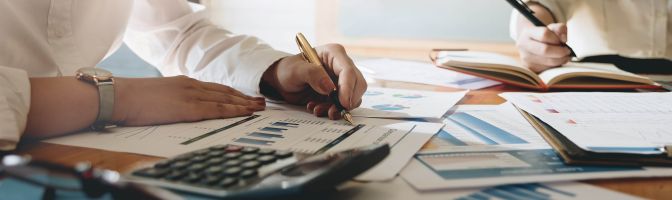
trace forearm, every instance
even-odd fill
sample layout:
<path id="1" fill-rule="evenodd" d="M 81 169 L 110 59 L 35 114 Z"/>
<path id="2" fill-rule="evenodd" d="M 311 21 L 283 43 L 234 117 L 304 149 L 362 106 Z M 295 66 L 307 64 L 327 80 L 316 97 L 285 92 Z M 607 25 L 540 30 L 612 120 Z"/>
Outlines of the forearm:
<path id="1" fill-rule="evenodd" d="M 99 100 L 97 88 L 94 85 L 80 81 L 73 77 L 53 77 L 49 78 L 31 78 L 31 107 L 29 112 L 25 135 L 31 137 L 47 137 L 60 135 L 88 128 L 97 118 L 99 107 Z M 119 115 L 116 111 L 114 115 Z M 112 116 L 114 118 L 119 116 Z"/>
<path id="2" fill-rule="evenodd" d="M 553 16 L 553 15 L 550 11 L 540 4 L 535 2 L 529 2 L 528 7 L 534 11 L 534 15 L 545 24 L 547 25 L 552 23 L 556 23 L 556 21 Z M 517 13 L 518 17 L 517 18 L 516 27 L 517 33 L 521 33 L 523 29 L 528 28 L 526 27 L 534 26 L 530 21 L 519 13 Z"/>

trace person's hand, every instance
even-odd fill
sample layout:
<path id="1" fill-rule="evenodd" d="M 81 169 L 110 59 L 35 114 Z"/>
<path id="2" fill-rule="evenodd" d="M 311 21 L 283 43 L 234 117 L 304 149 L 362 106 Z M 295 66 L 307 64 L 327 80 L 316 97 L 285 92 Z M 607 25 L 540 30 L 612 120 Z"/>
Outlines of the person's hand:
<path id="1" fill-rule="evenodd" d="M 569 62 L 571 58 L 569 49 L 561 44 L 567 42 L 567 26 L 563 23 L 555 23 L 548 25 L 548 29 L 544 27 L 535 27 L 530 23 L 527 27 L 523 28 L 517 39 L 516 44 L 520 54 L 521 59 L 524 65 L 534 72 L 539 73 L 553 67 L 557 67 Z"/>
<path id="2" fill-rule="evenodd" d="M 198 121 L 209 119 L 226 118 L 251 115 L 255 111 L 263 110 L 265 106 L 264 97 L 251 97 L 224 85 L 213 83 L 203 82 L 183 76 L 175 76 L 177 77 L 157 78 L 115 78 L 115 91 L 117 92 L 113 120 L 119 125 L 136 126 Z"/>
<path id="3" fill-rule="evenodd" d="M 287 102 L 300 105 L 306 105 L 306 109 L 317 116 L 323 116 L 327 115 L 331 119 L 341 119 L 339 113 L 335 106 L 328 100 L 327 95 L 336 87 L 322 67 L 309 63 L 307 63 L 300 54 L 283 58 L 277 62 L 266 71 L 263 76 L 262 81 L 271 86 L 274 91 L 262 91 L 262 93 L 273 93 Z M 362 74 L 355 66 L 353 62 L 347 55 L 343 46 L 336 44 L 330 44 L 315 48 L 324 65 L 335 73 L 338 78 L 339 101 L 345 109 L 350 110 L 358 107 L 361 103 L 363 95 L 367 88 L 367 84 Z"/>

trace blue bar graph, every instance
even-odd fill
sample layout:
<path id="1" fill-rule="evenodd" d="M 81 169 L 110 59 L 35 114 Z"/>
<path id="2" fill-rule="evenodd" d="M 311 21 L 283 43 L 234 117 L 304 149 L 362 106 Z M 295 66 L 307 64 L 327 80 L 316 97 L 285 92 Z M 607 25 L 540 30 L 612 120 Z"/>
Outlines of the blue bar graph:
<path id="1" fill-rule="evenodd" d="M 284 131 L 289 130 L 285 128 L 268 127 L 264 127 L 260 129 L 263 131 L 267 131 L 271 132 L 282 133 Z"/>
<path id="2" fill-rule="evenodd" d="M 273 144 L 274 142 L 275 141 L 262 140 L 247 138 L 239 138 L 234 141 L 235 142 L 250 144 L 259 145 L 263 145 L 267 146 Z"/>
<path id="3" fill-rule="evenodd" d="M 480 200 L 495 199 L 520 199 L 541 200 L 545 200 L 555 198 L 569 198 L 574 197 L 577 195 L 570 192 L 564 191 L 541 184 L 537 183 L 532 183 L 530 184 L 525 184 L 507 185 L 494 187 L 485 189 L 475 193 L 459 198 L 459 200 L 469 200 L 476 199 Z"/>
<path id="4" fill-rule="evenodd" d="M 467 130 L 487 144 L 491 145 L 502 144 L 524 144 L 528 143 L 528 142 L 504 130 L 489 123 L 471 115 L 467 113 L 462 112 L 458 112 L 449 116 L 449 119 L 460 125 Z"/>
<path id="5" fill-rule="evenodd" d="M 249 134 L 251 136 L 265 138 L 271 139 L 274 138 L 284 138 L 284 136 L 282 135 L 273 134 L 258 132 L 253 132 Z"/>
<path id="6" fill-rule="evenodd" d="M 469 145 L 460 140 L 451 134 L 442 129 L 437 133 L 436 137 L 444 141 L 454 145 L 457 146 L 467 146 Z"/>
<path id="7" fill-rule="evenodd" d="M 273 122 L 272 125 L 275 126 L 289 127 L 296 128 L 300 125 L 296 123 L 282 122 Z"/>

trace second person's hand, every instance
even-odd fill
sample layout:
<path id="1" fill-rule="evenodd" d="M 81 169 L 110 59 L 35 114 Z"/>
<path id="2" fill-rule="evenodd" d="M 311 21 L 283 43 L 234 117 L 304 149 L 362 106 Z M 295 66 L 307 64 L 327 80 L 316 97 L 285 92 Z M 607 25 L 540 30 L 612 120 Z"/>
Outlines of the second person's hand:
<path id="1" fill-rule="evenodd" d="M 516 45 L 519 51 L 521 59 L 524 65 L 534 72 L 539 73 L 551 68 L 560 66 L 570 61 L 571 59 L 570 50 L 562 44 L 567 42 L 567 26 L 563 23 L 557 23 L 549 24 L 548 28 L 544 27 L 537 27 L 530 24 L 524 28 L 523 28 L 516 41 Z"/>

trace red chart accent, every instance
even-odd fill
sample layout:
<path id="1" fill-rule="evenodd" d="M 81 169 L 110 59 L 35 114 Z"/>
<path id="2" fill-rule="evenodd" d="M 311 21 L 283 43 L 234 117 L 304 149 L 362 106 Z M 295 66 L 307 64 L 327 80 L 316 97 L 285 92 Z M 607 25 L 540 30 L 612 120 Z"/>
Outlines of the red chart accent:
<path id="1" fill-rule="evenodd" d="M 560 112 L 554 109 L 545 109 L 549 112 L 552 113 L 560 113 Z"/>

